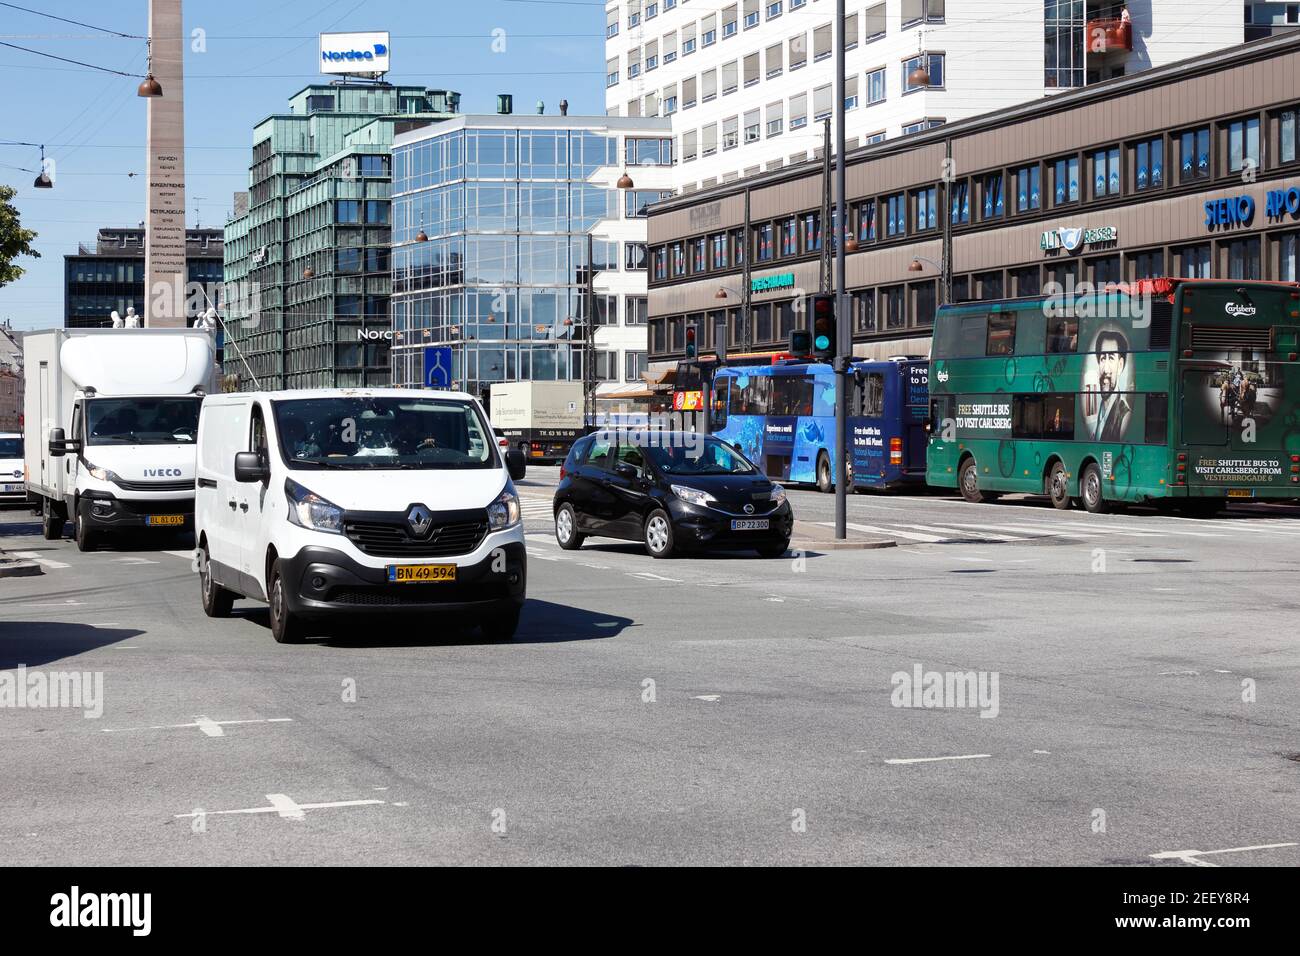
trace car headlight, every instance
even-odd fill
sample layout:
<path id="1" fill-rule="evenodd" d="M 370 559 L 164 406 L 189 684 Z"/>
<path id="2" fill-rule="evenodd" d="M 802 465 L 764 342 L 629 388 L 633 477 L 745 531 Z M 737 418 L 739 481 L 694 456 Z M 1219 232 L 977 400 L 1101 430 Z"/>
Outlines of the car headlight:
<path id="1" fill-rule="evenodd" d="M 770 500 L 777 503 L 778 505 L 786 500 L 786 493 L 783 486 L 774 483 L 770 495 Z"/>
<path id="2" fill-rule="evenodd" d="M 108 469 L 97 466 L 86 461 L 87 472 L 94 478 L 100 481 L 104 481 L 116 483 L 120 481 L 119 476 L 114 472 Z"/>
<path id="3" fill-rule="evenodd" d="M 343 510 L 332 503 L 309 490 L 291 479 L 286 479 L 285 491 L 288 502 L 288 515 L 290 522 L 306 529 L 334 533 L 343 533 Z"/>
<path id="4" fill-rule="evenodd" d="M 511 484 L 507 484 L 501 495 L 487 507 L 487 511 L 490 531 L 500 531 L 511 527 L 520 522 L 521 513 L 520 501 Z"/>
<path id="5" fill-rule="evenodd" d="M 708 507 L 716 502 L 714 498 L 705 492 L 688 486 L 671 485 L 671 490 L 678 498 L 687 503 L 703 507 Z"/>

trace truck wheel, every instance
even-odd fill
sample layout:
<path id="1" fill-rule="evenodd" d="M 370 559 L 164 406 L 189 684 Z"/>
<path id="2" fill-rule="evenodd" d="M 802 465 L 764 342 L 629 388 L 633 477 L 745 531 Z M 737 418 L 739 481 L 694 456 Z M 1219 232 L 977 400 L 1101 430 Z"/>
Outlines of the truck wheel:
<path id="1" fill-rule="evenodd" d="M 979 503 L 991 500 L 991 496 L 979 489 L 978 471 L 974 457 L 970 457 L 965 460 L 959 471 L 959 488 L 964 499 L 968 502 Z"/>
<path id="2" fill-rule="evenodd" d="M 502 642 L 512 640 L 518 628 L 521 608 L 515 607 L 509 610 L 490 613 L 482 618 L 479 622 L 479 627 L 482 633 L 487 640 Z"/>
<path id="3" fill-rule="evenodd" d="M 78 550 L 82 552 L 96 551 L 99 541 L 99 535 L 90 529 L 87 522 L 83 519 L 78 511 L 74 524 L 74 536 Z"/>
<path id="4" fill-rule="evenodd" d="M 231 612 L 235 595 L 216 583 L 211 574 L 208 551 L 206 545 L 202 550 L 200 570 L 200 584 L 203 610 L 207 616 L 215 618 L 224 618 L 229 616 Z"/>
<path id="5" fill-rule="evenodd" d="M 278 559 L 273 565 L 268 586 L 268 593 L 272 634 L 277 643 L 286 644 L 302 643 L 303 638 L 302 622 L 289 610 L 285 596 L 285 587 L 280 568 L 280 563 Z"/>
<path id="6" fill-rule="evenodd" d="M 48 500 L 44 503 L 42 526 L 43 537 L 47 540 L 57 540 L 62 538 L 65 520 L 57 515 L 52 504 Z"/>
<path id="7" fill-rule="evenodd" d="M 834 486 L 829 458 L 825 451 L 821 451 L 818 456 L 816 466 L 816 487 L 820 493 L 829 493 L 834 490 Z"/>
<path id="8" fill-rule="evenodd" d="M 1069 480 L 1065 467 L 1061 461 L 1056 461 L 1050 470 L 1047 482 L 1047 490 L 1053 506 L 1059 510 L 1069 510 L 1072 502 L 1069 492 Z"/>
<path id="9" fill-rule="evenodd" d="M 1102 514 L 1111 510 L 1104 496 L 1100 470 L 1096 463 L 1090 463 L 1085 467 L 1081 480 L 1081 499 L 1086 511 L 1093 514 Z"/>

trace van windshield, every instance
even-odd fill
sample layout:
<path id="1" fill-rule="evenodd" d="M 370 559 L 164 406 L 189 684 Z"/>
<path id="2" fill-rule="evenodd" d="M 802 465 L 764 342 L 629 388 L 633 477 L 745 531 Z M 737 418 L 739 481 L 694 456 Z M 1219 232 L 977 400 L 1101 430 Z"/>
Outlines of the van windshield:
<path id="1" fill-rule="evenodd" d="M 473 404 L 449 399 L 345 396 L 272 402 L 283 458 L 291 469 L 420 469 L 435 470 L 498 467 L 499 461 L 489 430 Z"/>
<path id="2" fill-rule="evenodd" d="M 86 441 L 88 445 L 132 444 L 137 445 L 193 444 L 196 439 L 200 399 L 194 396 L 166 398 L 95 398 L 86 401 Z"/>

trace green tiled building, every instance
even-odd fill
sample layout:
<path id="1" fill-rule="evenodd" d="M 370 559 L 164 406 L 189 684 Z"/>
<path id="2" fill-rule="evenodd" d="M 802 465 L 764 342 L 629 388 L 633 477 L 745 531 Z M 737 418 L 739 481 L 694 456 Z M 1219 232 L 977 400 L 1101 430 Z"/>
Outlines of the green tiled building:
<path id="1" fill-rule="evenodd" d="M 460 94 L 411 86 L 324 83 L 309 85 L 290 98 L 288 113 L 271 115 L 255 127 L 248 192 L 236 193 L 234 217 L 225 226 L 224 271 L 228 336 L 224 367 L 230 387 L 272 389 L 330 386 L 386 385 L 390 382 L 389 347 L 391 143 L 396 132 L 456 116 Z"/>

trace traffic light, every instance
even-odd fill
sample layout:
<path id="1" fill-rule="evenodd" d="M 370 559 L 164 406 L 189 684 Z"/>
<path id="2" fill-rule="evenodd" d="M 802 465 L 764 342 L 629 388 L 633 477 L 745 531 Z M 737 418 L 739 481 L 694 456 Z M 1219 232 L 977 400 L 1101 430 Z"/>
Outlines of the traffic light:
<path id="1" fill-rule="evenodd" d="M 693 324 L 686 327 L 685 334 L 685 359 L 694 361 L 697 357 L 697 327 Z"/>
<path id="2" fill-rule="evenodd" d="M 812 354 L 812 340 L 811 333 L 807 330 L 797 329 L 791 331 L 789 342 L 789 354 L 796 356 L 806 356 Z"/>
<path id="3" fill-rule="evenodd" d="M 835 295 L 827 293 L 820 293 L 812 295 L 812 355 L 821 360 L 833 359 L 837 354 L 837 324 L 835 310 Z"/>

